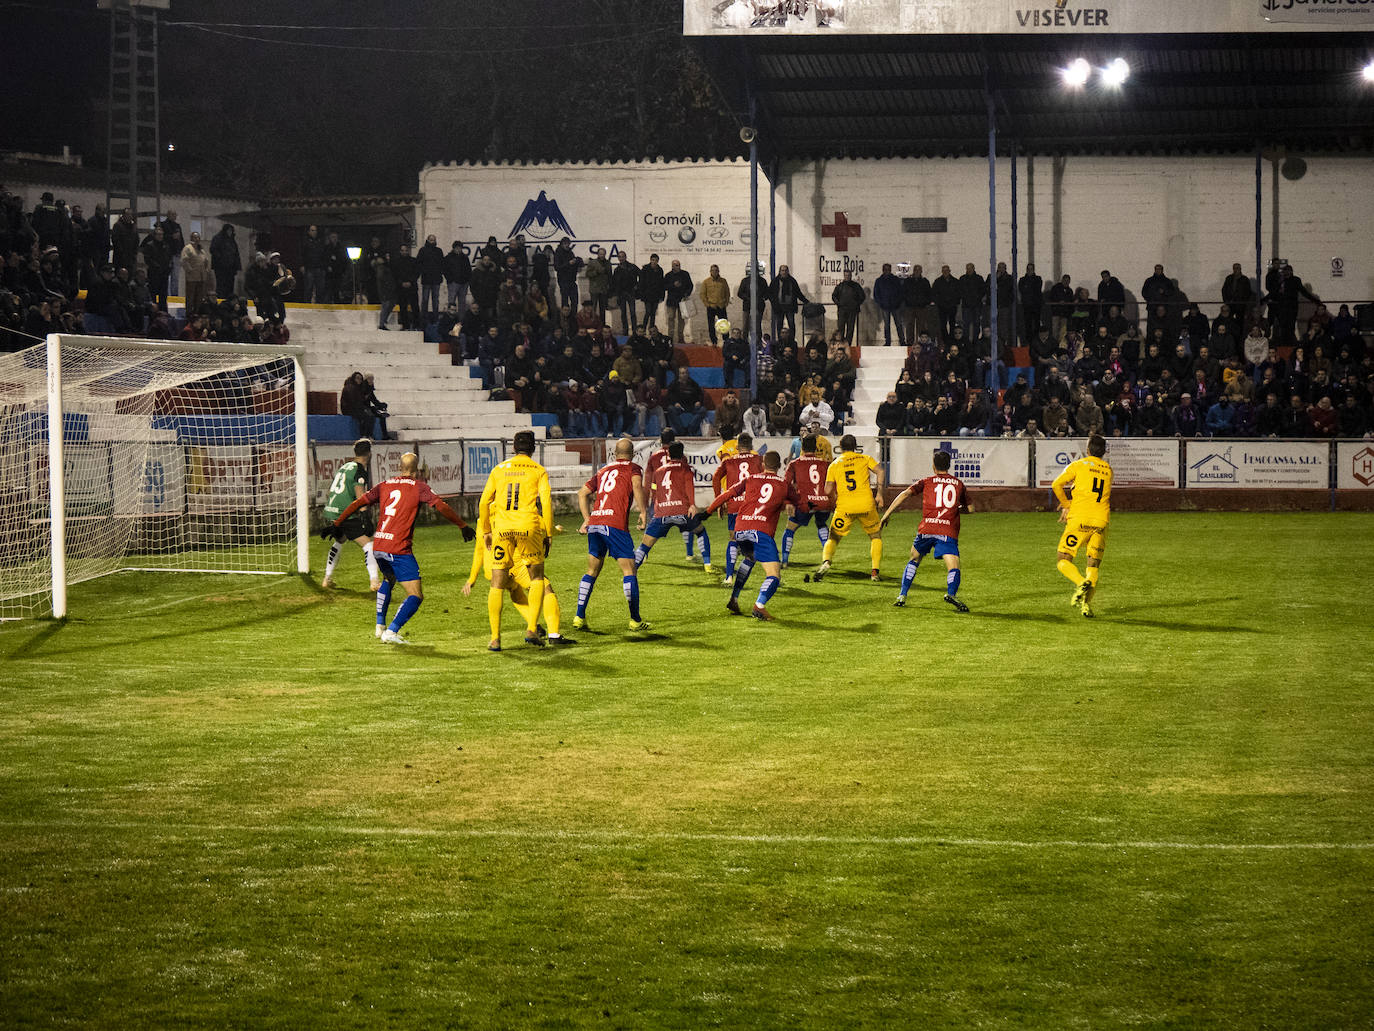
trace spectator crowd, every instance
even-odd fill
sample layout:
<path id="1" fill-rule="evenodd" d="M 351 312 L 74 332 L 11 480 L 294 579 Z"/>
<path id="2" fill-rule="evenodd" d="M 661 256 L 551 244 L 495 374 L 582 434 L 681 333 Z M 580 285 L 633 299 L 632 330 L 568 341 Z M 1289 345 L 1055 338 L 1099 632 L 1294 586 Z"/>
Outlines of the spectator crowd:
<path id="1" fill-rule="evenodd" d="M 45 192 L 33 210 L 0 186 L 0 348 L 18 350 L 51 333 L 128 333 L 166 339 L 285 343 L 285 299 L 324 303 L 362 296 L 380 306 L 379 328 L 416 331 L 448 344 L 455 361 L 475 360 L 488 387 L 523 411 L 553 414 L 566 436 L 721 432 L 744 428 L 788 435 L 813 424 L 838 432 L 852 416 L 856 372 L 851 350 L 860 311 L 877 309 L 884 343 L 907 348 L 904 370 L 876 412 L 884 435 L 1336 436 L 1363 437 L 1373 425 L 1374 358 L 1348 305 L 1331 312 L 1286 263 L 1272 266 L 1260 291 L 1237 263 L 1221 285 L 1217 310 L 1204 312 L 1158 264 L 1135 295 L 1106 269 L 1092 291 L 1064 275 L 1047 287 L 1032 265 L 1016 280 L 1003 263 L 985 279 L 970 262 L 957 279 L 948 264 L 931 280 L 920 266 L 884 264 L 870 292 L 847 271 L 831 292 L 835 329 L 824 336 L 826 307 L 809 297 L 784 264 L 771 279 L 751 270 L 733 287 L 713 264 L 699 282 L 675 260 L 666 269 L 655 253 L 642 265 L 595 247 L 587 261 L 575 254 L 571 240 L 530 247 L 520 235 L 503 245 L 493 236 L 473 252 L 456 239 L 446 252 L 432 234 L 416 251 L 372 237 L 355 270 L 337 233 L 309 227 L 302 244 L 300 278 L 272 251 L 258 251 L 244 269 L 233 225 L 224 225 L 209 242 L 184 232 L 172 211 L 145 232 L 127 210 L 112 222 L 99 204 L 88 217 Z M 685 351 L 685 304 L 699 302 L 726 391 L 717 405 L 693 376 Z M 172 321 L 166 303 L 180 278 L 186 299 L 185 321 Z M 759 315 L 756 359 L 746 336 L 755 295 Z"/>

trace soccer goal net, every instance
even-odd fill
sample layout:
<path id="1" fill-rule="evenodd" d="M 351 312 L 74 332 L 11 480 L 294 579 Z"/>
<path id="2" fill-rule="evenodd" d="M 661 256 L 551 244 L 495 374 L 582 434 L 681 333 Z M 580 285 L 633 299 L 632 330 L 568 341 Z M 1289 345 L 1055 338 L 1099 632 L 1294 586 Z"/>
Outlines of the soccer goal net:
<path id="1" fill-rule="evenodd" d="M 67 614 L 66 586 L 124 570 L 250 573 L 308 571 L 308 529 L 304 375 L 300 347 L 154 341 L 54 335 L 44 344 L 0 358 L 0 620 Z"/>

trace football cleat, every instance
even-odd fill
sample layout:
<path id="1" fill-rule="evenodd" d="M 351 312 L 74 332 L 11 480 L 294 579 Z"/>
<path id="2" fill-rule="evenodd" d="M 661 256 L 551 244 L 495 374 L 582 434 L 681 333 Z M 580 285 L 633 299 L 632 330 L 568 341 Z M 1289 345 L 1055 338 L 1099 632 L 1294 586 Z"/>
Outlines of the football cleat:
<path id="1" fill-rule="evenodd" d="M 1094 618 L 1095 614 L 1089 601 L 1085 601 L 1081 607 L 1082 615 L 1087 618 Z"/>
<path id="2" fill-rule="evenodd" d="M 1070 604 L 1072 608 L 1081 608 L 1083 604 L 1087 601 L 1091 588 L 1089 583 L 1085 580 L 1080 585 L 1073 594 Z"/>
<path id="3" fill-rule="evenodd" d="M 321 587 L 325 589 L 331 589 L 336 585 L 331 575 L 321 579 Z"/>
<path id="4" fill-rule="evenodd" d="M 532 633 L 526 632 L 524 636 L 524 643 L 529 646 L 538 647 L 544 647 L 543 642 L 538 632 Z"/>
<path id="5" fill-rule="evenodd" d="M 387 628 L 381 635 L 380 639 L 382 643 L 387 644 L 408 645 L 412 643 L 400 634 Z"/>
<path id="6" fill-rule="evenodd" d="M 375 637 L 380 639 L 383 635 L 385 628 L 383 624 L 375 624 Z"/>
<path id="7" fill-rule="evenodd" d="M 880 581 L 880 573 L 878 569 L 875 568 L 871 570 L 871 581 L 876 583 Z"/>
<path id="8" fill-rule="evenodd" d="M 584 617 L 575 616 L 572 622 L 573 628 L 584 631 L 591 630 L 587 621 Z"/>
<path id="9" fill-rule="evenodd" d="M 949 595 L 944 595 L 944 601 L 952 606 L 958 613 L 965 613 L 969 612 L 969 607 L 956 598 Z"/>
<path id="10" fill-rule="evenodd" d="M 703 570 L 707 575 L 715 574 L 718 568 L 708 563 L 703 566 Z"/>
<path id="11" fill-rule="evenodd" d="M 493 652 L 500 652 L 502 649 L 501 641 L 497 640 L 493 640 L 487 645 L 487 650 Z"/>
<path id="12" fill-rule="evenodd" d="M 628 621 L 628 629 L 632 631 L 649 631 L 653 626 L 650 622 L 643 620 L 636 621 L 632 619 Z"/>
<path id="13" fill-rule="evenodd" d="M 765 607 L 755 604 L 751 613 L 754 618 L 763 621 L 773 621 L 774 617 L 769 613 Z"/>
<path id="14" fill-rule="evenodd" d="M 573 645 L 577 643 L 575 639 L 569 638 L 562 635 L 549 634 L 548 639 L 548 645 L 553 646 Z"/>
<path id="15" fill-rule="evenodd" d="M 812 574 L 812 580 L 820 582 L 832 566 L 829 560 L 823 560 L 817 568 Z"/>
<path id="16" fill-rule="evenodd" d="M 370 588 L 371 592 L 375 593 L 380 590 L 381 582 L 380 580 L 370 581 Z"/>
<path id="17" fill-rule="evenodd" d="M 893 604 L 894 607 L 903 608 L 906 603 L 906 595 L 898 595 Z"/>
<path id="18" fill-rule="evenodd" d="M 735 582 L 735 574 L 729 574 L 722 581 L 722 586 L 729 587 L 733 587 Z"/>
<path id="19" fill-rule="evenodd" d="M 741 615 L 741 610 L 738 602 L 736 598 L 731 598 L 726 605 L 727 610 L 736 615 Z"/>

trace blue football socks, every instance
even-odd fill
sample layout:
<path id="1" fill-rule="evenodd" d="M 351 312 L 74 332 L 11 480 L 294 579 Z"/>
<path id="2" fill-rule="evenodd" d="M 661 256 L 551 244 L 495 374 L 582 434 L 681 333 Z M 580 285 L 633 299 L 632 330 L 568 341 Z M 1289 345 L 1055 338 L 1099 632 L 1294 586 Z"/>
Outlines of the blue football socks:
<path id="1" fill-rule="evenodd" d="M 782 550 L 781 559 L 783 564 L 787 564 L 790 559 L 790 553 L 792 549 L 795 531 L 791 529 L 787 529 L 784 533 L 782 545 Z"/>
<path id="2" fill-rule="evenodd" d="M 399 607 L 396 615 L 391 622 L 388 628 L 394 633 L 399 631 L 421 606 L 422 598 L 414 595 L 408 595 L 403 601 Z"/>
<path id="3" fill-rule="evenodd" d="M 961 570 L 957 568 L 948 572 L 947 579 L 947 595 L 952 598 L 956 596 L 961 582 Z"/>
<path id="4" fill-rule="evenodd" d="M 904 571 L 901 583 L 900 595 L 905 597 L 911 586 L 920 563 L 920 557 L 909 561 Z"/>
<path id="5" fill-rule="evenodd" d="M 393 585 L 390 580 L 383 580 L 376 595 L 376 625 L 381 626 L 387 626 L 387 616 Z"/>
<path id="6" fill-rule="evenodd" d="M 584 574 L 579 584 L 576 614 L 577 618 L 585 618 L 587 604 L 597 580 L 589 574 Z"/>
<path id="7" fill-rule="evenodd" d="M 632 575 L 623 577 L 623 589 L 629 608 L 629 618 L 635 622 L 640 622 L 640 596 L 637 576 Z"/>
<path id="8" fill-rule="evenodd" d="M 777 591 L 780 585 L 780 580 L 778 577 L 768 576 L 763 583 L 756 602 L 756 607 L 764 607 Z"/>

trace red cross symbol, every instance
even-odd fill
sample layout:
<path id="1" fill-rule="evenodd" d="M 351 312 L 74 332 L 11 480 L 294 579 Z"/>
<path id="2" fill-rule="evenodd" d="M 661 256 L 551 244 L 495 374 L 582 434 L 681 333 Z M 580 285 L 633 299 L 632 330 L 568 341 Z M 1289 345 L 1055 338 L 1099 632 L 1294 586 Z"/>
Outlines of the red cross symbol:
<path id="1" fill-rule="evenodd" d="M 837 210 L 834 214 L 835 224 L 822 224 L 821 229 L 822 238 L 831 237 L 835 242 L 835 250 L 839 252 L 848 252 L 848 239 L 861 237 L 861 224 L 849 224 L 845 212 Z"/>

